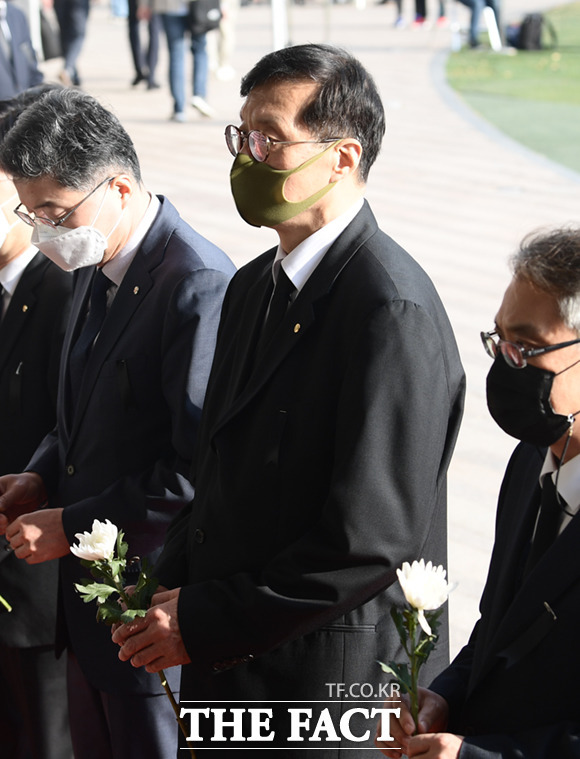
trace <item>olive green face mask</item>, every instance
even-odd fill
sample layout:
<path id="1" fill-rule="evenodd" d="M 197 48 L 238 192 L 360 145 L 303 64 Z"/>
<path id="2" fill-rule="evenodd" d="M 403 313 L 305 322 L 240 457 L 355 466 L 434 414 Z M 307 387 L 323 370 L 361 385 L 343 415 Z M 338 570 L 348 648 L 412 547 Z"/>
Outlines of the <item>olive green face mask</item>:
<path id="1" fill-rule="evenodd" d="M 235 158 L 230 175 L 231 189 L 238 212 L 247 223 L 254 226 L 274 227 L 296 216 L 309 208 L 333 188 L 336 182 L 327 185 L 302 201 L 288 201 L 284 194 L 284 187 L 287 180 L 291 175 L 303 170 L 316 161 L 326 152 L 337 145 L 336 141 L 323 151 L 315 155 L 294 169 L 285 170 L 275 169 L 264 162 L 257 162 L 248 155 L 240 153 Z"/>

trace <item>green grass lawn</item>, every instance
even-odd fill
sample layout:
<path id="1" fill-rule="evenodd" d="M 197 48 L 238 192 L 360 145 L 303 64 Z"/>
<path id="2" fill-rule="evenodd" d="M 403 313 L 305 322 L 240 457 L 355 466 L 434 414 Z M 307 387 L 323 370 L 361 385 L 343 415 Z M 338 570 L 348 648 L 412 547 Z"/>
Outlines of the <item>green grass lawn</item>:
<path id="1" fill-rule="evenodd" d="M 580 173 L 580 1 L 554 9 L 547 13 L 557 32 L 558 43 L 556 48 L 539 51 L 519 51 L 515 54 L 495 53 L 486 48 L 475 50 L 466 49 L 450 55 L 447 65 L 447 75 L 450 85 L 459 92 L 471 107 L 504 132 L 528 147 Z"/>

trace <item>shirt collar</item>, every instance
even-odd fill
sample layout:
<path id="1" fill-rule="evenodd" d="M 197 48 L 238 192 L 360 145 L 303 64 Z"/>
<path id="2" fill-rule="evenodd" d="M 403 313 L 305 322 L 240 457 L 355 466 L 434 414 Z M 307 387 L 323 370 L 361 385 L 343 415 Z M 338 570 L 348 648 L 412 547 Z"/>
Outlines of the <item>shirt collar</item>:
<path id="1" fill-rule="evenodd" d="M 562 465 L 558 479 L 558 491 L 562 498 L 566 501 L 567 507 L 567 511 L 575 513 L 580 509 L 580 455 L 577 455 Z M 555 475 L 558 468 L 558 461 L 549 448 L 540 474 L 540 480 L 542 483 L 544 476 L 549 474 L 553 476 L 554 484 L 556 479 Z"/>
<path id="2" fill-rule="evenodd" d="M 308 237 L 287 255 L 279 245 L 273 264 L 272 273 L 275 284 L 279 267 L 278 262 L 282 262 L 283 267 L 286 274 L 299 293 L 330 247 L 352 221 L 362 208 L 365 199 L 361 198 L 345 212 Z"/>
<path id="3" fill-rule="evenodd" d="M 118 287 L 121 283 L 133 260 L 142 242 L 154 221 L 160 206 L 160 202 L 156 195 L 150 195 L 150 201 L 147 209 L 142 219 L 129 240 L 121 250 L 109 261 L 102 268 L 104 274 Z"/>
<path id="4" fill-rule="evenodd" d="M 29 248 L 6 264 L 0 271 L 0 284 L 7 293 L 12 296 L 24 271 L 28 265 L 39 251 L 34 246 L 30 246 Z"/>

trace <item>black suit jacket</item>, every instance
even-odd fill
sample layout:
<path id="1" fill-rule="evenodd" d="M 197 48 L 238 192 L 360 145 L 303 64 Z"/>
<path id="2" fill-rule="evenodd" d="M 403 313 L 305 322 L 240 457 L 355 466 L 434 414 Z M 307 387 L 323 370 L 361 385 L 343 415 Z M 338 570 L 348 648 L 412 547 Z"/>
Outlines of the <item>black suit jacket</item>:
<path id="1" fill-rule="evenodd" d="M 162 197 L 160 210 L 123 279 L 87 363 L 76 410 L 72 411 L 68 371 L 69 354 L 83 321 L 94 267 L 79 270 L 69 328 L 64 340 L 58 408 L 58 429 L 45 438 L 27 468 L 40 474 L 50 494 L 50 506 L 64 507 L 63 526 L 72 545 L 76 533 L 91 529 L 94 518 L 109 519 L 125 532 L 130 555 L 154 558 L 162 543 L 168 522 L 193 495 L 188 473 L 213 353 L 223 295 L 234 268 L 225 254 L 183 222 L 174 207 Z M 158 679 L 119 661 L 107 626 L 95 623 L 95 604 L 84 604 L 73 585 L 85 571 L 73 555 L 60 559 L 60 583 L 67 637 L 90 683 L 104 691 L 143 693 L 160 690 Z"/>
<path id="2" fill-rule="evenodd" d="M 0 475 L 21 471 L 42 439 L 55 425 L 58 371 L 62 342 L 69 314 L 73 279 L 38 252 L 23 272 L 0 327 Z M 15 647 L 27 647 L 53 644 L 55 638 L 57 561 L 40 566 L 30 566 L 3 551 L 4 539 L 0 548 L 0 593 L 14 606 L 11 614 L 0 612 L 0 643 Z"/>
<path id="3" fill-rule="evenodd" d="M 451 731 L 467 736 L 460 754 L 461 759 L 566 759 L 580 757 L 580 660 L 575 651 L 580 621 L 580 520 L 575 517 L 528 575 L 522 580 L 522 569 L 533 532 L 540 501 L 539 475 L 547 450 L 520 443 L 510 461 L 500 493 L 494 546 L 487 580 L 480 606 L 481 615 L 468 644 L 449 667 L 430 686 L 450 703 Z"/>
<path id="4" fill-rule="evenodd" d="M 253 354 L 271 288 L 272 250 L 238 271 L 224 302 L 217 348 L 204 411 L 195 476 L 196 498 L 171 526 L 157 571 L 165 584 L 182 587 L 178 622 L 192 663 L 183 669 L 181 699 L 329 699 L 328 682 L 377 684 L 384 679 L 375 659 L 403 656 L 389 613 L 390 604 L 403 602 L 394 582 L 401 562 L 422 557 L 446 564 L 446 472 L 461 418 L 464 378 L 451 328 L 433 285 L 417 264 L 394 241 L 379 231 L 367 203 L 327 253 L 289 310 L 269 350 L 257 361 Z M 434 663 L 447 658 L 446 625 Z"/>
<path id="5" fill-rule="evenodd" d="M 40 84 L 43 80 L 43 73 L 38 69 L 36 56 L 31 41 L 27 19 L 23 12 L 9 0 L 7 4 L 7 13 L 6 20 L 10 29 L 11 39 L 10 46 L 11 58 L 7 57 L 3 48 L 0 44 L 0 99 L 8 99 L 33 86 Z"/>

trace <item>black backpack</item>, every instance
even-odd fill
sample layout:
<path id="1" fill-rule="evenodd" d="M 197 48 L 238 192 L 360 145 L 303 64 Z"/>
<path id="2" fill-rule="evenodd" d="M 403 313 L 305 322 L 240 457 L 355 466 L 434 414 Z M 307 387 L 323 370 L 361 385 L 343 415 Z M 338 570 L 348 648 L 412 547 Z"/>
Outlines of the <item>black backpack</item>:
<path id="1" fill-rule="evenodd" d="M 524 16 L 522 22 L 513 39 L 508 41 L 516 48 L 522 50 L 538 50 L 542 49 L 542 32 L 544 27 L 548 30 L 552 43 L 552 47 L 555 47 L 557 41 L 555 29 L 549 20 L 542 13 L 532 13 Z"/>
<path id="2" fill-rule="evenodd" d="M 202 35 L 219 27 L 222 16 L 219 0 L 192 0 L 189 2 L 188 21 L 188 27 L 191 34 L 198 35 Z"/>

